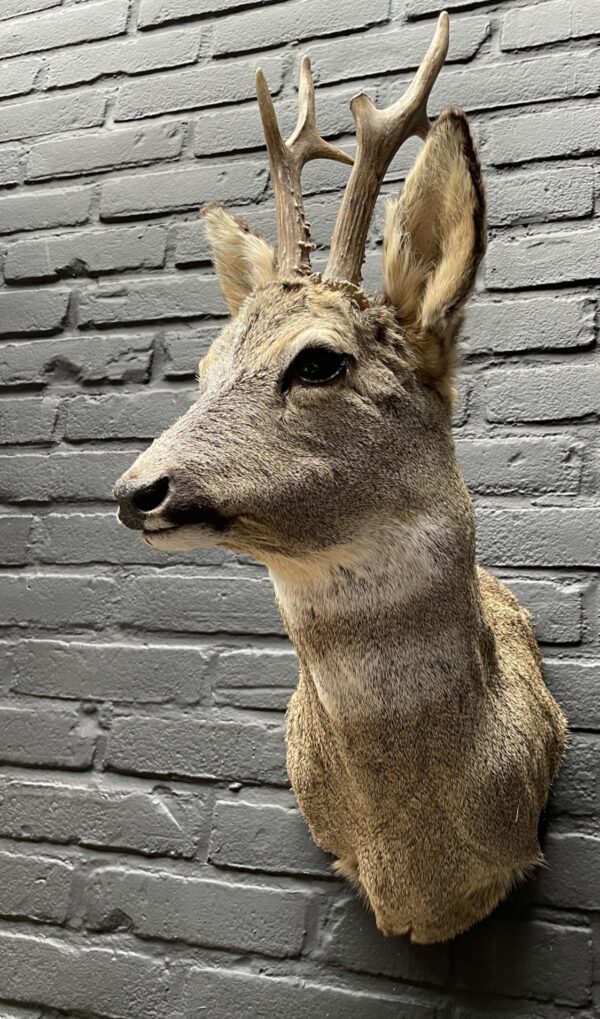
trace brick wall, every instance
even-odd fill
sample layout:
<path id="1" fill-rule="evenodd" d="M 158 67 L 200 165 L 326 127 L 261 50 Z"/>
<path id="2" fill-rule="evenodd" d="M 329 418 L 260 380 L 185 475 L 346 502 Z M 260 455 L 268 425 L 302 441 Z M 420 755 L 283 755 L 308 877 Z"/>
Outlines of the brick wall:
<path id="1" fill-rule="evenodd" d="M 453 18 L 450 56 L 432 96 L 432 112 L 451 102 L 467 108 L 478 136 L 489 185 L 491 243 L 467 325 L 456 443 L 478 507 L 480 557 L 506 579 L 535 615 L 549 682 L 569 714 L 573 732 L 570 753 L 552 803 L 546 846 L 549 867 L 477 930 L 450 945 L 421 949 L 383 938 L 347 888 L 330 877 L 327 859 L 311 844 L 285 781 L 282 714 L 295 678 L 295 663 L 273 603 L 269 582 L 257 565 L 216 552 L 162 557 L 115 525 L 110 486 L 140 448 L 193 400 L 195 362 L 218 329 L 224 313 L 196 216 L 199 204 L 219 198 L 271 233 L 273 214 L 253 88 L 253 68 L 262 63 L 287 126 L 292 124 L 298 60 L 305 47 L 314 58 L 323 131 L 351 145 L 348 100 L 362 82 L 382 103 L 397 95 L 427 47 L 440 0 L 0 0 L 0 429 L 2 666 L 0 692 L 0 1014 L 3 1019 L 64 1015 L 113 1019 L 276 1019 L 448 1019 L 593 1017 L 593 956 L 600 939 L 600 730 L 599 621 L 600 515 L 596 504 L 600 397 L 595 308 L 600 232 L 597 222 L 600 61 L 599 0 L 445 0 Z M 308 212 L 320 247 L 328 242 L 345 167 L 313 163 L 305 173 Z M 378 281 L 381 209 L 372 227 L 366 273 L 370 285 Z M 418 149 L 412 141 L 395 161 L 387 190 L 394 191 Z"/>

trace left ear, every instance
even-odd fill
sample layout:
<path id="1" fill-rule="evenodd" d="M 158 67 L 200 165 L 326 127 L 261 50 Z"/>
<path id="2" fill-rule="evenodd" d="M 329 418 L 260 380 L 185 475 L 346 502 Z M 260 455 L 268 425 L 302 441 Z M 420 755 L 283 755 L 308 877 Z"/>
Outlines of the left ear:
<path id="1" fill-rule="evenodd" d="M 452 398 L 452 376 L 457 357 L 457 335 L 464 317 L 466 301 L 473 286 L 478 266 L 485 251 L 486 239 L 486 205 L 480 165 L 465 115 L 457 109 L 447 109 L 435 121 L 399 198 L 388 205 L 384 236 L 384 288 L 386 301 L 395 308 L 400 321 L 414 338 L 418 363 L 426 380 L 448 398 Z"/>
<path id="2" fill-rule="evenodd" d="M 219 203 L 210 203 L 202 209 L 205 231 L 212 248 L 214 265 L 224 299 L 231 314 L 236 315 L 241 305 L 253 290 L 270 282 L 276 275 L 274 251 L 265 239 L 253 232 L 244 220 L 227 212 Z"/>

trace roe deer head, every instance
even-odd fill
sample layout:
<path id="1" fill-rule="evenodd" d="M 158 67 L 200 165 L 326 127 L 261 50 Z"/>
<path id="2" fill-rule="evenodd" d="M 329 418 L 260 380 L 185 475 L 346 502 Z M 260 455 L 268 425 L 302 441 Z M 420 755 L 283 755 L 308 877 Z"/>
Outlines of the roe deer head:
<path id="1" fill-rule="evenodd" d="M 448 16 L 443 12 L 428 52 L 405 95 L 382 111 L 363 94 L 351 101 L 358 139 L 355 159 L 323 140 L 316 130 L 313 81 L 307 57 L 302 61 L 298 124 L 287 143 L 282 139 L 264 76 L 258 71 L 257 88 L 277 209 L 277 250 L 218 204 L 203 210 L 217 275 L 232 318 L 200 365 L 197 403 L 140 456 L 116 485 L 120 519 L 158 550 L 182 550 L 213 544 L 251 553 L 268 566 L 286 626 L 298 653 L 302 673 L 288 713 L 288 770 L 301 807 L 317 843 L 338 857 L 338 869 L 362 888 L 385 934 L 409 933 L 419 943 L 450 938 L 490 912 L 519 876 L 540 859 L 536 825 L 561 759 L 565 721 L 542 681 L 537 648 L 527 614 L 503 585 L 475 565 L 473 509 L 453 450 L 451 415 L 458 332 L 485 246 L 485 201 L 479 162 L 464 114 L 449 108 L 431 124 L 425 107 L 448 47 Z M 300 182 L 303 165 L 316 157 L 354 163 L 334 230 L 329 261 L 322 275 L 313 274 Z M 412 134 L 425 141 L 400 197 L 388 205 L 384 236 L 382 293 L 370 297 L 361 289 L 361 269 L 371 215 L 387 169 L 399 146 Z"/>

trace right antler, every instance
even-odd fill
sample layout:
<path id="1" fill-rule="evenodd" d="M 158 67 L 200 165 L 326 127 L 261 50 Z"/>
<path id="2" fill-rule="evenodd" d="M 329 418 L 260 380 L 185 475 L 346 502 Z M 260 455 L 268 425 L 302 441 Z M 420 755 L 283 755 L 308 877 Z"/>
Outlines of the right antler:
<path id="1" fill-rule="evenodd" d="M 314 87 L 309 57 L 304 55 L 301 63 L 298 120 L 294 131 L 286 143 L 282 138 L 267 83 L 262 69 L 258 69 L 256 75 L 257 97 L 268 151 L 271 177 L 276 203 L 279 272 L 283 274 L 299 271 L 303 273 L 310 273 L 310 252 L 312 248 L 308 224 L 305 218 L 301 188 L 301 175 L 303 167 L 310 159 L 327 158 L 350 164 L 354 163 L 352 157 L 323 139 L 318 133 L 316 122 Z"/>
<path id="2" fill-rule="evenodd" d="M 449 20 L 447 12 L 441 12 L 435 34 L 425 57 L 407 91 L 395 103 L 383 110 L 377 109 L 365 93 L 361 93 L 351 100 L 351 109 L 356 127 L 357 151 L 353 168 L 345 191 L 332 238 L 330 256 L 322 279 L 347 281 L 359 287 L 369 224 L 383 179 L 392 159 L 405 140 L 413 134 L 425 139 L 430 127 L 427 111 L 427 100 L 446 57 L 449 38 Z"/>

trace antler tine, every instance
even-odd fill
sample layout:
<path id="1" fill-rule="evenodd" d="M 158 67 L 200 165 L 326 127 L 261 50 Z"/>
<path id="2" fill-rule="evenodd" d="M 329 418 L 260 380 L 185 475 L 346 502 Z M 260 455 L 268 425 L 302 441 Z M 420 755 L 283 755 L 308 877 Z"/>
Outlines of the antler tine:
<path id="1" fill-rule="evenodd" d="M 359 286 L 369 224 L 382 182 L 392 159 L 405 140 L 413 134 L 425 139 L 430 127 L 427 111 L 427 101 L 446 57 L 449 39 L 449 20 L 447 12 L 442 12 L 439 17 L 435 34 L 425 57 L 408 89 L 395 103 L 383 110 L 378 110 L 366 94 L 362 93 L 352 98 L 351 109 L 356 126 L 357 154 L 337 218 L 331 243 L 331 252 L 323 278 L 331 280 L 343 280 Z"/>
<path id="2" fill-rule="evenodd" d="M 259 68 L 256 75 L 257 96 L 269 158 L 270 170 L 276 204 L 279 272 L 283 274 L 297 271 L 304 273 L 310 273 L 310 252 L 313 246 L 310 240 L 309 226 L 305 218 L 301 188 L 301 176 L 303 167 L 310 159 L 328 158 L 350 164 L 354 163 L 352 157 L 323 139 L 317 131 L 314 87 L 309 57 L 304 55 L 301 66 L 299 93 L 299 110 L 296 126 L 288 141 L 284 142 L 280 132 L 273 103 L 263 71 Z"/>

